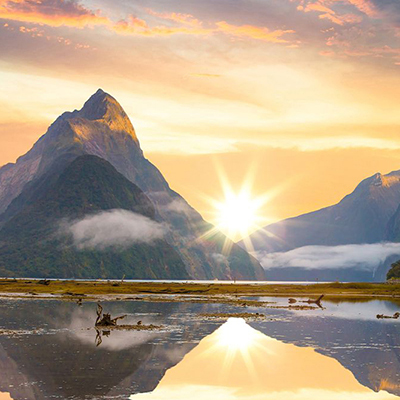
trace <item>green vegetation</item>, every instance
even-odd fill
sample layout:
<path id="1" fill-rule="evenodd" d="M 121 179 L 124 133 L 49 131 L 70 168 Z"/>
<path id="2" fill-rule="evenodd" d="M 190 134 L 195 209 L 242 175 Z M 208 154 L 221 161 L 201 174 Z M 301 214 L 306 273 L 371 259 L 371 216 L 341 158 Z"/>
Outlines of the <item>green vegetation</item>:
<path id="1" fill-rule="evenodd" d="M 400 279 L 400 260 L 391 265 L 391 269 L 389 270 L 387 274 L 387 278 L 388 280 L 395 279 Z"/>
<path id="2" fill-rule="evenodd" d="M 118 209 L 129 210 L 153 219 L 155 215 L 154 207 L 142 191 L 122 175 L 108 162 L 95 156 L 81 156 L 74 160 L 59 177 L 56 182 L 34 201 L 26 206 L 5 224 L 0 233 L 0 276 L 24 277 L 95 278 L 122 278 L 159 279 L 166 278 L 175 279 L 188 277 L 185 267 L 178 253 L 164 240 L 159 239 L 151 243 L 134 244 L 128 247 L 108 247 L 103 250 L 89 249 L 79 250 L 74 246 L 71 235 L 61 229 L 63 221 L 72 221 L 103 210 Z"/>
<path id="3" fill-rule="evenodd" d="M 323 293 L 325 298 L 334 301 L 341 298 L 363 300 L 383 297 L 400 298 L 400 284 L 372 283 L 339 283 L 304 285 L 288 284 L 227 284 L 217 283 L 209 284 L 205 283 L 155 282 L 87 281 L 67 281 L 53 280 L 48 285 L 40 284 L 37 280 L 15 279 L 2 279 L 0 283 L 0 293 L 30 293 L 74 296 L 91 295 L 108 295 L 163 294 L 192 295 L 205 295 L 212 300 L 221 295 L 246 296 L 276 296 L 317 297 Z M 237 299 L 241 303 L 251 304 L 251 300 Z"/>

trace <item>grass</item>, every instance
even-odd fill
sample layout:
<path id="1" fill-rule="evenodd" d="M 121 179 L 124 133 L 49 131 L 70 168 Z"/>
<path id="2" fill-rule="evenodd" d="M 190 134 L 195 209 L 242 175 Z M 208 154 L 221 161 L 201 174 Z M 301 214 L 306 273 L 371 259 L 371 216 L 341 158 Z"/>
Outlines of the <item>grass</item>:
<path id="1" fill-rule="evenodd" d="M 237 283 L 227 284 L 215 283 L 211 284 L 203 283 L 188 283 L 174 282 L 170 283 L 156 282 L 86 281 L 67 281 L 53 280 L 47 285 L 39 284 L 37 280 L 19 279 L 0 279 L 0 294 L 41 294 L 75 296 L 96 295 L 160 294 L 197 295 L 244 295 L 267 296 L 310 296 L 323 294 L 330 298 L 340 297 L 366 299 L 384 297 L 400 297 L 400 284 L 376 283 L 330 283 L 306 285 L 290 284 L 243 284 Z"/>

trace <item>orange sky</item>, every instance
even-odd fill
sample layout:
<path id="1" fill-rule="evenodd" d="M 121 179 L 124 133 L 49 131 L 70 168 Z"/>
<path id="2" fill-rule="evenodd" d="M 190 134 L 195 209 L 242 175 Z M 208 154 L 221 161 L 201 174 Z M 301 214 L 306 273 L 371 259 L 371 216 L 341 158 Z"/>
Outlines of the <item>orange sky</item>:
<path id="1" fill-rule="evenodd" d="M 395 0 L 254 0 L 184 1 L 168 0 L 161 3 L 151 0 L 136 2 L 97 0 L 84 1 L 46 0 L 0 0 L 0 164 L 11 162 L 28 150 L 56 117 L 64 111 L 80 108 L 85 100 L 100 87 L 118 99 L 131 118 L 146 155 L 161 169 L 173 188 L 180 193 L 212 223 L 215 217 L 206 197 L 221 199 L 222 191 L 218 170 L 222 169 L 234 188 L 239 188 L 252 170 L 254 195 L 274 191 L 275 195 L 261 210 L 266 223 L 335 203 L 352 190 L 360 180 L 379 171 L 385 173 L 400 168 L 399 112 L 400 84 L 400 4 Z"/>

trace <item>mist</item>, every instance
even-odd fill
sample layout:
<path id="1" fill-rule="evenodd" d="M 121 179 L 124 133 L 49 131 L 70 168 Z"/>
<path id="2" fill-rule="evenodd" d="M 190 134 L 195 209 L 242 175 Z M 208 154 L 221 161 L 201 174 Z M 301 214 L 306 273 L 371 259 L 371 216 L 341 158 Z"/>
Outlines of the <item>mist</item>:
<path id="1" fill-rule="evenodd" d="M 278 252 L 274 253 L 260 252 L 256 252 L 253 254 L 260 262 L 264 269 L 284 267 L 298 267 L 306 269 L 331 269 L 354 268 L 365 270 L 372 271 L 380 264 L 384 262 L 388 256 L 398 255 L 400 260 L 400 243 L 388 243 L 361 244 L 330 246 L 307 246 L 294 249 L 287 252 Z"/>
<path id="2" fill-rule="evenodd" d="M 141 215 L 126 210 L 116 209 L 115 210 L 103 211 L 97 214 L 87 216 L 81 220 L 73 221 L 67 224 L 66 229 L 72 236 L 74 244 L 79 249 L 93 248 L 102 249 L 112 246 L 120 246 L 127 247 L 136 243 L 150 243 L 163 237 L 166 231 L 166 226 Z"/>
<path id="3" fill-rule="evenodd" d="M 229 264 L 229 260 L 228 259 L 225 255 L 218 253 L 212 253 L 211 256 L 214 261 L 218 264 Z"/>

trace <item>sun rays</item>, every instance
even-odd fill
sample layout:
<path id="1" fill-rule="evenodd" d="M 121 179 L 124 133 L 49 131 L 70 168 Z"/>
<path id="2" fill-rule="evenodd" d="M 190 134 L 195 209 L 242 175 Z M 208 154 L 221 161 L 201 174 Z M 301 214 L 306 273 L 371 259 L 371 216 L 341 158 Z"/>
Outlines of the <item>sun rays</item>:
<path id="1" fill-rule="evenodd" d="M 215 165 L 222 191 L 222 195 L 220 199 L 213 198 L 203 195 L 204 199 L 209 203 L 211 210 L 210 214 L 216 225 L 202 235 L 198 240 L 206 240 L 211 239 L 222 232 L 227 237 L 222 248 L 222 254 L 228 255 L 232 249 L 233 243 L 243 239 L 248 251 L 254 251 L 249 237 L 253 232 L 261 230 L 265 225 L 273 221 L 273 218 L 265 213 L 265 206 L 273 199 L 282 192 L 284 185 L 272 188 L 267 192 L 257 195 L 253 193 L 253 184 L 255 176 L 255 170 L 254 165 L 249 166 L 248 170 L 239 189 L 234 189 L 231 184 L 223 168 L 218 164 Z"/>

